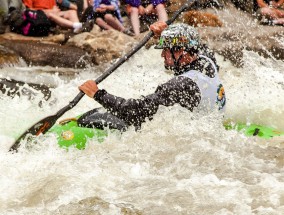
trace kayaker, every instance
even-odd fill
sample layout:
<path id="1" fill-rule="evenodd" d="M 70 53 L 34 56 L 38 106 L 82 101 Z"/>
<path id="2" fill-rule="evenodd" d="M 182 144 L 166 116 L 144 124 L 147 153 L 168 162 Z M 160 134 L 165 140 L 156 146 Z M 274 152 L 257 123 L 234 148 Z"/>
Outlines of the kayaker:
<path id="1" fill-rule="evenodd" d="M 199 37 L 198 32 L 192 27 L 186 24 L 173 24 L 169 26 L 164 22 L 158 21 L 150 26 L 156 37 L 160 37 L 159 43 L 155 48 L 163 49 L 161 55 L 164 59 L 164 64 L 166 69 L 171 69 L 174 73 L 174 77 L 167 82 L 158 86 L 153 94 L 145 96 L 140 99 L 125 99 L 111 94 L 103 89 L 99 89 L 96 83 L 92 80 L 87 81 L 79 87 L 81 91 L 101 104 L 108 112 L 124 122 L 128 125 L 132 125 L 139 128 L 146 118 L 151 120 L 153 116 L 157 111 L 160 105 L 171 106 L 178 104 L 192 111 L 195 109 L 206 109 L 206 111 L 210 111 L 215 108 L 220 110 L 224 110 L 226 102 L 224 89 L 218 76 L 219 67 L 217 66 L 213 51 L 209 49 L 207 45 L 201 43 Z M 92 121 L 89 117 L 86 121 Z"/>

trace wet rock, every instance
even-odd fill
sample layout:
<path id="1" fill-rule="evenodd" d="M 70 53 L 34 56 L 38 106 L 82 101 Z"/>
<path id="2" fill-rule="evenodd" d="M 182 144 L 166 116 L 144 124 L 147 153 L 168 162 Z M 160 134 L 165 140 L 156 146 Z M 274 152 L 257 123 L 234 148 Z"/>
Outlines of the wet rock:
<path id="1" fill-rule="evenodd" d="M 124 54 L 130 50 L 137 41 L 133 38 L 129 36 L 115 30 L 101 31 L 98 26 L 95 26 L 91 32 L 85 32 L 81 34 L 76 35 L 67 42 L 67 43 L 81 48 L 85 50 L 92 55 L 95 59 L 97 64 L 109 62 L 114 59 L 120 58 Z"/>
<path id="2" fill-rule="evenodd" d="M 101 31 L 97 25 L 91 32 L 86 32 L 72 36 L 65 45 L 62 44 L 66 42 L 66 35 L 63 34 L 40 38 L 36 37 L 27 37 L 13 33 L 7 33 L 0 36 L 0 44 L 2 47 L 2 52 L 0 48 L 0 54 L 3 53 L 0 57 L 0 66 L 2 57 L 2 63 L 7 64 L 11 58 L 11 63 L 17 63 L 17 59 L 22 58 L 27 64 L 37 66 L 45 66 L 47 65 L 55 67 L 76 68 L 84 68 L 88 66 L 96 65 L 108 62 L 121 56 L 137 43 L 137 40 L 120 32 L 113 30 L 105 31 Z"/>
<path id="3" fill-rule="evenodd" d="M 51 35 L 47 37 L 29 37 L 14 33 L 10 32 L 0 35 L 1 40 L 2 39 L 11 40 L 31 41 L 33 41 L 45 43 L 57 43 L 59 44 L 64 42 L 65 40 L 65 34 Z"/>
<path id="4" fill-rule="evenodd" d="M 276 59 L 284 59 L 284 45 L 281 43 L 279 38 L 283 38 L 284 34 L 284 28 L 280 26 L 267 26 L 259 25 L 256 19 L 251 15 L 235 8 L 232 4 L 228 4 L 224 10 L 217 10 L 216 14 L 223 23 L 223 27 L 219 28 L 214 28 L 210 27 L 204 28 L 198 28 L 201 38 L 208 43 L 211 48 L 228 59 L 231 60 L 234 65 L 238 67 L 243 65 L 242 58 L 243 54 L 243 50 L 248 50 L 256 52 L 265 57 L 272 57 Z M 214 11 L 210 9 L 206 10 L 213 13 Z"/>
<path id="5" fill-rule="evenodd" d="M 92 65 L 95 63 L 95 59 L 91 56 L 87 55 L 85 51 L 77 47 L 73 46 L 53 44 L 44 43 L 37 41 L 30 40 L 25 41 L 19 40 L 4 40 L 6 39 L 0 41 L 0 45 L 15 53 L 24 60 L 27 64 L 35 66 L 45 66 L 47 65 L 55 67 L 85 68 L 88 65 Z"/>
<path id="6" fill-rule="evenodd" d="M 192 26 L 197 27 L 203 27 L 207 26 L 216 27 L 221 27 L 223 24 L 220 20 L 217 15 L 211 13 L 192 10 L 193 11 L 188 11 L 184 13 L 181 19 L 184 22 Z"/>
<path id="7" fill-rule="evenodd" d="M 135 209 L 132 205 L 121 203 L 123 204 L 113 204 L 105 201 L 98 197 L 91 197 L 84 199 L 76 203 L 71 203 L 67 205 L 61 206 L 52 214 L 59 215 L 69 215 L 86 214 L 90 215 L 109 214 L 114 214 L 118 213 L 124 215 L 142 215 L 142 212 L 137 209 Z"/>
<path id="8" fill-rule="evenodd" d="M 48 100 L 50 98 L 51 94 L 49 87 L 42 84 L 26 83 L 25 83 L 21 81 L 17 81 L 12 79 L 8 79 L 2 78 L 4 79 L 0 79 L 0 90 L 2 93 L 12 97 L 17 96 L 26 96 L 30 99 L 32 99 L 36 97 L 40 93 L 44 94 L 43 98 L 44 100 Z"/>
<path id="9" fill-rule="evenodd" d="M 20 59 L 18 55 L 13 51 L 8 49 L 1 45 L 0 46 L 0 66 L 1 68 L 5 66 L 13 65 L 17 65 L 20 61 Z"/>

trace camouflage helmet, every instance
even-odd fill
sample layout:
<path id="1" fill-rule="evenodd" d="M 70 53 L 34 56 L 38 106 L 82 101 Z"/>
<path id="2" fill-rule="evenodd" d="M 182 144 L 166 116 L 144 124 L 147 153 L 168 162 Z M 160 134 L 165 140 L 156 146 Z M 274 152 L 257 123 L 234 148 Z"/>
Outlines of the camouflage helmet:
<path id="1" fill-rule="evenodd" d="M 189 50 L 193 48 L 197 49 L 199 45 L 199 37 L 198 33 L 195 29 L 195 28 L 186 24 L 180 23 L 176 23 L 178 24 L 173 24 L 167 27 L 162 33 L 160 37 L 159 44 L 154 48 L 159 49 L 167 48 L 180 47 L 184 47 Z"/>

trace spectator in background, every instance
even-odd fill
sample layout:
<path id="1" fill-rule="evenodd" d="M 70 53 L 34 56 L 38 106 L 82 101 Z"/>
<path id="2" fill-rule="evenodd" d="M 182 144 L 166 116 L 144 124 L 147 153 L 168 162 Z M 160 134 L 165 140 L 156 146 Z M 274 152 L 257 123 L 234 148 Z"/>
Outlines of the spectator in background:
<path id="1" fill-rule="evenodd" d="M 119 8 L 120 4 L 119 0 L 88 0 L 88 4 L 91 6 L 85 11 L 87 11 L 85 15 L 83 16 L 87 16 L 86 19 L 91 19 L 95 20 L 95 23 L 103 29 L 106 30 L 114 29 L 129 35 L 131 35 L 131 31 L 130 33 L 123 25 L 121 14 Z"/>
<path id="2" fill-rule="evenodd" d="M 130 15 L 130 19 L 135 36 L 138 36 L 140 33 L 140 17 L 145 16 L 149 16 L 154 15 L 152 14 L 158 15 L 158 20 L 166 22 L 168 20 L 168 16 L 165 8 L 165 4 L 166 0 L 126 0 L 127 7 L 126 10 L 127 14 Z"/>
<path id="3" fill-rule="evenodd" d="M 0 34 L 6 33 L 5 32 L 7 26 L 4 23 L 4 19 L 7 17 L 8 13 L 9 13 L 16 9 L 21 9 L 22 7 L 22 1 L 20 0 L 0 0 Z"/>
<path id="4" fill-rule="evenodd" d="M 83 25 L 79 20 L 76 10 L 73 10 L 61 11 L 56 4 L 56 0 L 44 0 L 46 1 L 38 0 L 23 0 L 23 2 L 27 8 L 31 9 L 32 10 L 41 10 L 45 13 L 49 20 L 53 21 L 53 22 L 62 27 L 68 28 L 73 30 L 74 33 L 78 33 L 84 30 L 87 26 L 83 26 Z"/>
<path id="5" fill-rule="evenodd" d="M 261 24 L 276 25 L 284 25 L 284 0 L 272 0 L 274 1 L 268 0 L 254 0 L 255 5 L 255 9 L 257 10 L 258 15 L 259 15 L 261 19 L 262 17 Z"/>

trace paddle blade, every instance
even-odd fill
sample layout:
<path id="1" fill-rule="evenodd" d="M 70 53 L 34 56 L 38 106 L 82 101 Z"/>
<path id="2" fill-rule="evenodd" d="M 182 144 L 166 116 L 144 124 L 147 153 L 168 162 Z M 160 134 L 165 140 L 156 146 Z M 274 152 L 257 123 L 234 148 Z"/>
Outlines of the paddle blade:
<path id="1" fill-rule="evenodd" d="M 25 138 L 27 134 L 30 134 L 38 136 L 38 135 L 43 134 L 49 130 L 55 123 L 58 118 L 57 115 L 53 115 L 45 118 L 41 120 L 28 129 L 26 132 L 21 135 L 11 147 L 9 151 L 17 151 L 18 147 L 19 148 L 21 140 Z"/>

